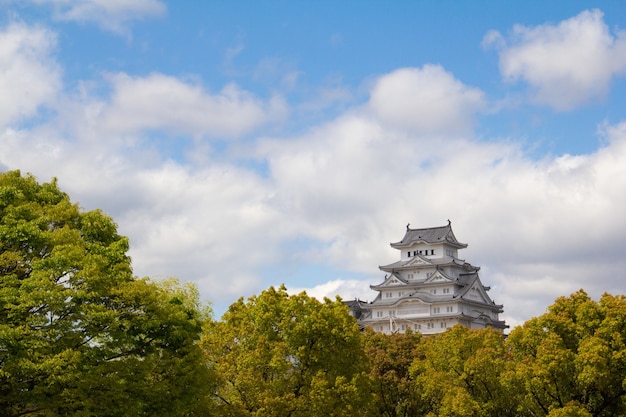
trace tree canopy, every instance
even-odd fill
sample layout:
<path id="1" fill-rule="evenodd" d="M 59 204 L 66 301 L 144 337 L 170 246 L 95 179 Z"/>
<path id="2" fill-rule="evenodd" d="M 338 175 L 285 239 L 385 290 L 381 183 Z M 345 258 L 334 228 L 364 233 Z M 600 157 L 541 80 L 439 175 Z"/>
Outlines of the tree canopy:
<path id="1" fill-rule="evenodd" d="M 214 394 L 219 406 L 219 415 L 236 416 L 343 416 L 368 415 L 368 381 L 365 375 L 366 364 L 359 328 L 342 302 L 327 299 L 321 302 L 304 294 L 289 295 L 284 287 L 270 288 L 259 295 L 234 303 L 223 316 L 222 321 L 212 323 L 212 328 L 204 334 L 203 346 L 219 377 L 219 386 Z"/>
<path id="2" fill-rule="evenodd" d="M 0 174 L 0 416 L 34 415 L 48 416 L 61 415 L 183 415 L 197 410 L 204 397 L 197 387 L 206 377 L 207 368 L 202 365 L 202 356 L 197 344 L 206 315 L 200 307 L 196 289 L 171 282 L 158 284 L 132 276 L 128 239 L 118 234 L 116 224 L 99 210 L 84 212 L 58 188 L 56 181 L 40 184 L 31 176 L 22 176 L 19 170 Z"/>

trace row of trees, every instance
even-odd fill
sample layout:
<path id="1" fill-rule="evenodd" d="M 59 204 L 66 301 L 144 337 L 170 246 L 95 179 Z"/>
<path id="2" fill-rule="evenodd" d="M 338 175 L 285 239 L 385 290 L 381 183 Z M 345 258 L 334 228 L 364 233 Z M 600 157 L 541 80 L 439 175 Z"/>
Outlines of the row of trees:
<path id="1" fill-rule="evenodd" d="M 133 277 L 126 238 L 118 235 L 115 223 L 100 211 L 83 212 L 54 182 L 39 184 L 34 178 L 15 171 L 0 174 L 0 416 L 295 416 L 610 416 L 626 414 L 626 297 L 606 295 L 596 302 L 583 291 L 558 299 L 544 314 L 511 331 L 507 338 L 497 331 L 456 327 L 438 336 L 424 337 L 417 333 L 387 335 L 361 331 L 340 299 L 319 301 L 303 294 L 289 295 L 284 287 L 269 289 L 256 296 L 234 303 L 220 320 L 214 320 L 193 286 L 180 284 L 174 280 L 157 282 Z"/>

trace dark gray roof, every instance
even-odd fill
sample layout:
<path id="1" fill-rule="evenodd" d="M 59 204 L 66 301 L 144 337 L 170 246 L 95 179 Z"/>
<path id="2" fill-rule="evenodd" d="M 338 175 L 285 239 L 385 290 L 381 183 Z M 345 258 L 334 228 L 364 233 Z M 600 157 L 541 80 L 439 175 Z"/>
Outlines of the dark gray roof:
<path id="1" fill-rule="evenodd" d="M 391 246 L 398 249 L 410 246 L 413 242 L 423 242 L 431 244 L 445 242 L 458 248 L 463 248 L 467 247 L 467 244 L 459 242 L 452 231 L 451 224 L 450 222 L 444 226 L 428 228 L 412 229 L 407 225 L 407 229 L 405 235 L 400 242 L 391 243 Z"/>

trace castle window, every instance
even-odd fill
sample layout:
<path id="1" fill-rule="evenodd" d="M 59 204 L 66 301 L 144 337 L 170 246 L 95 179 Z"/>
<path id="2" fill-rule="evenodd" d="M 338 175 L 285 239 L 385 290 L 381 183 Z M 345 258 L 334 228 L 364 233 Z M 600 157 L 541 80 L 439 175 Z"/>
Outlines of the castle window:
<path id="1" fill-rule="evenodd" d="M 411 257 L 411 253 L 409 250 L 407 253 L 408 258 L 409 257 Z"/>
<path id="2" fill-rule="evenodd" d="M 447 327 L 447 323 L 445 322 L 441 322 L 440 325 L 441 328 L 445 328 Z"/>
<path id="3" fill-rule="evenodd" d="M 444 294 L 448 294 L 450 292 L 449 288 L 444 288 L 443 291 Z"/>
<path id="4" fill-rule="evenodd" d="M 438 307 L 434 307 L 433 309 L 433 313 L 435 314 L 439 314 L 440 312 L 440 308 Z"/>
<path id="5" fill-rule="evenodd" d="M 414 251 L 413 254 L 413 256 L 416 256 L 417 252 L 418 251 Z"/>

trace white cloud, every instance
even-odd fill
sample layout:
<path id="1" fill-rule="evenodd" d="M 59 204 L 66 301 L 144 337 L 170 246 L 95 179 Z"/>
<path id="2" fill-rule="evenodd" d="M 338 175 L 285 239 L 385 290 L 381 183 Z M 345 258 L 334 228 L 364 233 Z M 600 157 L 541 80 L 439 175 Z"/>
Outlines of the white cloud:
<path id="1" fill-rule="evenodd" d="M 499 49 L 500 59 L 500 70 L 504 78 L 509 81 L 524 80 L 532 87 L 535 101 L 552 107 L 559 110 L 568 110 L 586 103 L 591 100 L 603 98 L 608 92 L 612 78 L 626 73 L 626 31 L 619 31 L 612 35 L 603 20 L 603 14 L 598 10 L 582 11 L 579 15 L 553 25 L 546 24 L 533 27 L 516 25 L 508 38 L 509 46 L 498 32 L 489 31 L 482 43 L 494 45 Z"/>
<path id="2" fill-rule="evenodd" d="M 475 113 L 483 108 L 484 104 L 483 94 L 479 89 L 466 86 L 457 80 L 440 66 L 432 65 L 426 65 L 421 68 L 406 68 L 400 69 L 379 78 L 372 89 L 369 105 L 375 116 L 383 122 L 395 127 L 407 129 L 416 133 L 439 133 L 468 134 L 471 130 Z"/>
<path id="3" fill-rule="evenodd" d="M 326 263 L 338 268 L 370 275 L 380 266 L 395 261 L 399 255 L 387 245 L 402 238 L 406 221 L 417 227 L 442 225 L 450 218 L 458 238 L 471 244 L 461 255 L 474 264 L 483 266 L 483 282 L 493 287 L 492 297 L 506 308 L 503 317 L 514 325 L 542 312 L 557 297 L 584 288 L 597 297 L 604 291 L 620 291 L 624 264 L 620 248 L 626 229 L 621 212 L 626 205 L 626 123 L 605 128 L 607 146 L 591 154 L 577 156 L 563 155 L 534 161 L 515 143 L 485 143 L 464 139 L 453 139 L 430 146 L 426 136 L 398 133 L 400 126 L 380 125 L 365 114 L 355 112 L 312 130 L 297 139 L 264 142 L 259 150 L 268 160 L 271 174 L 276 186 L 276 200 L 296 225 L 293 229 L 317 243 L 297 255 L 303 260 Z M 333 295 L 338 281 L 333 280 L 304 289 L 301 285 L 293 291 L 305 289 L 314 296 Z M 353 298 L 358 293 L 346 286 L 344 298 Z M 371 282 L 361 281 L 365 291 Z M 442 135 L 435 131 L 431 137 Z"/>
<path id="4" fill-rule="evenodd" d="M 298 294 L 304 291 L 310 296 L 320 300 L 327 298 L 334 300 L 337 295 L 341 296 L 344 301 L 348 301 L 356 299 L 365 300 L 370 300 L 377 294 L 368 287 L 363 281 L 355 280 L 335 279 L 310 288 L 305 288 L 291 287 L 287 289 L 290 294 Z"/>
<path id="5" fill-rule="evenodd" d="M 118 33 L 125 33 L 127 25 L 129 21 L 146 17 L 157 17 L 163 15 L 166 11 L 166 6 L 162 1 L 158 0 L 28 0 L 31 2 L 40 5 L 51 5 L 54 9 L 54 18 L 64 21 L 74 21 L 82 23 L 95 23 L 103 29 Z"/>
<path id="6" fill-rule="evenodd" d="M 54 33 L 40 27 L 33 27 L 18 23 L 14 23 L 0 31 L 0 127 L 13 122 L 17 122 L 35 114 L 42 105 L 49 104 L 53 101 L 60 88 L 61 71 L 53 59 L 52 54 L 56 45 L 56 37 Z"/>
<path id="7" fill-rule="evenodd" d="M 287 111 L 285 102 L 278 96 L 265 103 L 233 84 L 226 85 L 218 94 L 209 94 L 200 86 L 184 82 L 177 78 L 161 74 L 153 74 L 146 77 L 131 77 L 125 74 L 111 75 L 113 90 L 111 102 L 102 110 L 102 126 L 111 132 L 135 132 L 145 130 L 163 130 L 191 136 L 238 136 L 270 121 L 275 121 L 283 118 Z"/>
<path id="8" fill-rule="evenodd" d="M 341 271 L 381 277 L 376 267 L 395 261 L 398 255 L 388 244 L 401 238 L 407 221 L 415 227 L 440 225 L 450 218 L 458 238 L 471 244 L 461 255 L 483 268 L 483 279 L 513 325 L 541 312 L 557 296 L 583 286 L 595 294 L 622 288 L 623 263 L 621 249 L 626 223 L 620 221 L 626 202 L 626 123 L 605 127 L 606 146 L 594 153 L 576 156 L 564 155 L 537 161 L 525 155 L 516 143 L 472 141 L 473 116 L 484 107 L 483 93 L 458 81 L 441 67 L 404 68 L 379 77 L 373 83 L 369 102 L 350 109 L 333 120 L 304 130 L 303 134 L 292 138 L 251 140 L 241 147 L 230 145 L 219 162 L 209 154 L 196 156 L 203 164 L 174 161 L 151 141 L 153 131 L 186 137 L 254 135 L 255 129 L 286 114 L 283 100 L 264 101 L 232 84 L 212 94 L 200 85 L 159 73 L 139 78 L 120 73 L 111 76 L 112 96 L 95 98 L 85 81 L 75 96 L 61 96 L 58 70 L 49 56 L 53 44 L 47 31 L 9 29 L 22 46 L 3 52 L 13 80 L 41 78 L 46 87 L 35 87 L 32 99 L 12 92 L 13 108 L 4 104 L 0 113 L 7 122 L 32 115 L 42 103 L 54 102 L 57 106 L 51 119 L 38 126 L 0 130 L 0 166 L 32 172 L 44 181 L 56 175 L 63 189 L 87 209 L 102 208 L 120 224 L 120 232 L 129 236 L 136 274 L 156 276 L 174 275 L 198 282 L 204 297 L 217 303 L 230 303 L 240 295 L 249 295 L 269 285 L 292 284 L 282 276 L 264 276 L 264 271 L 292 263 L 322 264 Z M 323 277 L 310 284 L 310 294 L 368 298 L 370 282 Z M 267 171 L 241 167 L 251 153 Z M 177 148 L 181 153 L 199 150 Z"/>

